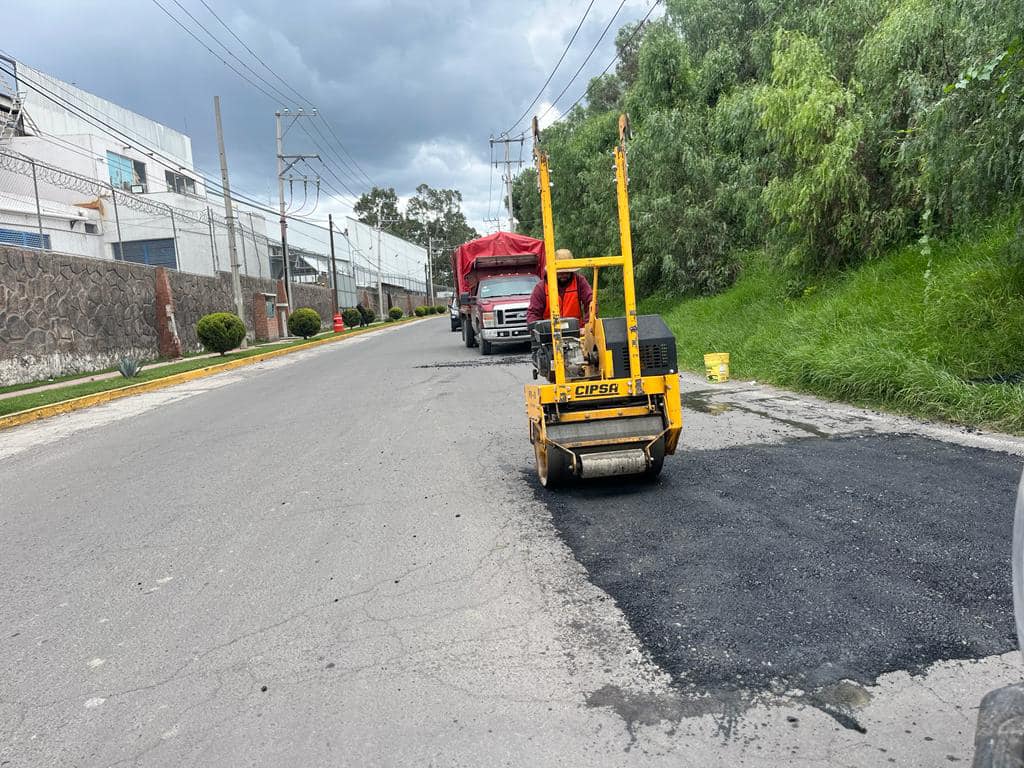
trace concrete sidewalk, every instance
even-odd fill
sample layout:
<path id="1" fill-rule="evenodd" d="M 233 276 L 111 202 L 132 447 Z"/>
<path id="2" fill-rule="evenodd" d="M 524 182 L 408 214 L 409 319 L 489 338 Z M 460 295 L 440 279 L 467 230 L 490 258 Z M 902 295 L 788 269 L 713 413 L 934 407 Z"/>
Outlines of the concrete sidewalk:
<path id="1" fill-rule="evenodd" d="M 68 387 L 86 383 L 111 379 L 121 376 L 120 372 L 116 370 L 107 372 L 88 375 L 78 378 L 56 382 L 0 393 L 0 400 L 9 399 L 15 397 Z M 183 362 L 188 360 L 218 357 L 218 352 L 143 364 L 142 369 L 149 370 Z"/>
<path id="2" fill-rule="evenodd" d="M 85 375 L 81 377 L 32 387 L 19 389 L 8 392 L 0 392 L 0 400 L 6 399 L 98 381 L 112 379 L 122 376 L 118 370 Z M 150 370 L 180 363 L 187 361 L 220 357 L 219 353 L 205 353 L 201 354 L 169 360 L 164 360 L 146 363 L 142 365 L 142 370 Z M 288 337 L 272 341 L 249 345 L 248 349 L 267 347 L 298 340 L 298 337 Z M 313 337 L 313 339 L 332 334 L 331 330 Z M 356 330 L 358 327 L 349 330 Z"/>

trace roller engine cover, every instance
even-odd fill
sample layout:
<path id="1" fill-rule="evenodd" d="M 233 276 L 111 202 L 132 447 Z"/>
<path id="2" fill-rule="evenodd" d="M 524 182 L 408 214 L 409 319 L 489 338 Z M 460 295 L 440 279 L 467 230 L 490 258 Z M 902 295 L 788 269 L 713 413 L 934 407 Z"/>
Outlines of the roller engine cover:
<path id="1" fill-rule="evenodd" d="M 659 315 L 640 315 L 638 319 L 638 330 L 640 350 L 641 376 L 670 375 L 678 372 L 676 342 L 673 334 Z M 629 362 L 628 339 L 626 328 L 626 319 L 622 317 L 600 319 L 603 325 L 606 348 L 612 352 L 614 378 L 629 378 Z"/>

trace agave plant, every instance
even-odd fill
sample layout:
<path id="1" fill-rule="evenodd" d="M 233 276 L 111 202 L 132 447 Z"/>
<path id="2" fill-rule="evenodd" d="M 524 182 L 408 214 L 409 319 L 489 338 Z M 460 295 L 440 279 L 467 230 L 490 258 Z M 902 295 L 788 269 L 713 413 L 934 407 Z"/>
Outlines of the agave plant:
<path id="1" fill-rule="evenodd" d="M 130 356 L 121 358 L 118 365 L 118 369 L 122 376 L 126 378 L 134 378 L 138 376 L 142 369 L 142 364 L 139 358 Z"/>

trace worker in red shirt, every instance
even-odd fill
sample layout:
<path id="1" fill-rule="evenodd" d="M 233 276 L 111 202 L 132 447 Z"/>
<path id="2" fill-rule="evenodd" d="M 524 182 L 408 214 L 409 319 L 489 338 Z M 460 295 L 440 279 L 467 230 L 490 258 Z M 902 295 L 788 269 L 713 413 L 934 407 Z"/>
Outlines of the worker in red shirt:
<path id="1" fill-rule="evenodd" d="M 581 327 L 587 322 L 593 298 L 593 290 L 587 280 L 576 272 L 559 272 L 557 276 L 560 316 L 564 318 L 574 317 L 578 319 Z M 551 313 L 547 298 L 547 285 L 545 276 L 534 288 L 531 294 L 527 315 L 527 322 L 532 323 L 542 320 L 550 319 Z M 555 255 L 557 260 L 568 260 L 574 257 L 569 249 L 559 249 Z"/>

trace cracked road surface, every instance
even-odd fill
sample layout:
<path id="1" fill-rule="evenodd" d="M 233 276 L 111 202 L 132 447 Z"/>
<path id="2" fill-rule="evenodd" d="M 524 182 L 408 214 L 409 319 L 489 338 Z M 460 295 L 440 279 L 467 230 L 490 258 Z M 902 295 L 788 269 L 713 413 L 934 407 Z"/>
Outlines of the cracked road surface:
<path id="1" fill-rule="evenodd" d="M 1021 679 L 1021 662 L 1013 648 L 1007 568 L 1012 500 L 1024 442 L 866 412 L 743 382 L 712 388 L 687 375 L 685 451 L 668 460 L 660 483 L 639 488 L 615 484 L 543 494 L 534 482 L 521 393 L 530 371 L 519 350 L 487 359 L 461 346 L 443 317 L 296 354 L 264 364 L 0 433 L 0 766 L 872 766 L 969 764 L 976 707 L 986 690 Z"/>

